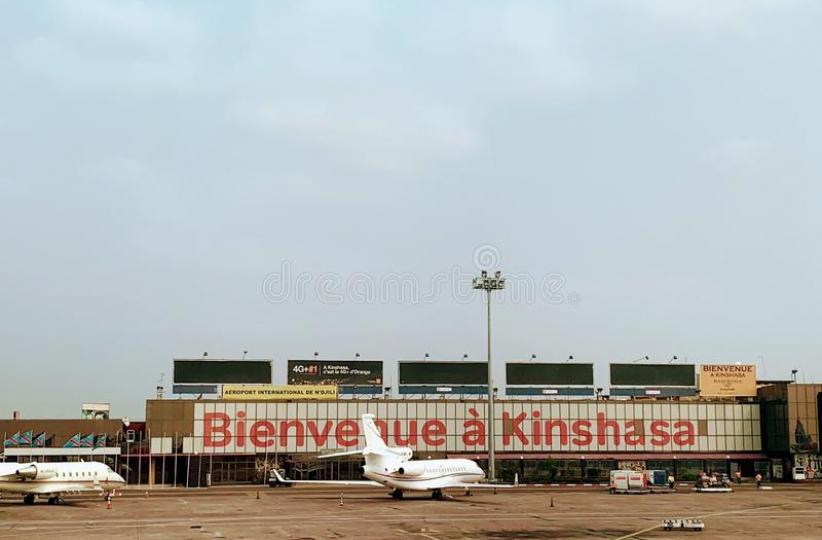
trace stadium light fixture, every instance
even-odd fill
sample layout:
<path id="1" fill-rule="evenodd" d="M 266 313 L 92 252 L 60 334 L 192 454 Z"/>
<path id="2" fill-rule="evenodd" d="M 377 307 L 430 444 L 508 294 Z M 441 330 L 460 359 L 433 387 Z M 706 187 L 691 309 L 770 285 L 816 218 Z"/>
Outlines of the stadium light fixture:
<path id="1" fill-rule="evenodd" d="M 243 359 L 245 359 L 248 352 L 248 350 L 243 350 L 242 360 Z"/>
<path id="2" fill-rule="evenodd" d="M 669 362 L 669 364 L 670 364 L 678 360 L 678 356 L 676 355 L 674 355 Z"/>
<path id="3" fill-rule="evenodd" d="M 647 361 L 649 360 L 649 356 L 645 355 L 647 356 L 640 357 L 633 361 L 633 363 L 637 363 L 643 361 Z"/>
<path id="4" fill-rule="evenodd" d="M 489 481 L 496 482 L 495 467 L 495 457 L 494 446 L 495 442 L 494 433 L 494 391 L 492 365 L 491 342 L 491 292 L 499 290 L 503 290 L 505 285 L 505 280 L 502 276 L 501 271 L 497 270 L 492 277 L 486 270 L 483 270 L 480 277 L 474 277 L 472 284 L 474 290 L 482 290 L 486 292 L 487 316 L 487 367 L 488 371 L 487 384 L 488 406 L 488 424 L 487 429 L 488 445 Z"/>
<path id="5" fill-rule="evenodd" d="M 360 353 L 355 353 L 355 359 L 359 359 L 360 357 Z"/>
<path id="6" fill-rule="evenodd" d="M 570 362 L 570 361 L 574 360 L 574 356 L 573 355 L 569 355 L 567 361 L 566 359 L 566 363 Z"/>
<path id="7" fill-rule="evenodd" d="M 531 357 L 531 361 L 532 361 L 536 360 L 537 356 L 534 354 L 532 354 Z"/>
<path id="8" fill-rule="evenodd" d="M 319 354 L 319 352 L 314 352 L 314 354 L 313 354 L 315 361 L 318 358 Z"/>

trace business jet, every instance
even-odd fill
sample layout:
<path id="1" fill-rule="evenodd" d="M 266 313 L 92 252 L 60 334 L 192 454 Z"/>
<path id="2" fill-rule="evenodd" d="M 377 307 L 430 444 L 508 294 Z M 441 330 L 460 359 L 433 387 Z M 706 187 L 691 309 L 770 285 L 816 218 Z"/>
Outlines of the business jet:
<path id="1" fill-rule="evenodd" d="M 16 463 L 0 463 L 0 493 L 16 493 L 22 495 L 24 504 L 34 504 L 38 497 L 47 496 L 49 505 L 60 504 L 63 493 L 73 493 L 95 491 L 107 496 L 116 489 L 125 485 L 125 480 L 105 464 L 97 462 Z"/>
<path id="2" fill-rule="evenodd" d="M 312 484 L 387 487 L 392 489 L 391 496 L 396 499 L 402 499 L 405 491 L 430 491 L 434 500 L 444 499 L 443 490 L 450 489 L 462 489 L 469 493 L 471 489 L 491 488 L 511 488 L 513 485 L 480 483 L 485 477 L 485 473 L 474 461 L 466 459 L 447 459 L 416 461 L 411 460 L 413 452 L 409 447 L 388 447 L 383 440 L 371 414 L 363 414 L 362 421 L 367 446 L 362 449 L 317 456 L 321 459 L 351 455 L 363 455 L 365 459 L 362 475 L 370 480 L 292 480 L 283 478 L 279 471 L 274 469 L 273 473 L 279 482 L 286 485 L 295 484 Z"/>

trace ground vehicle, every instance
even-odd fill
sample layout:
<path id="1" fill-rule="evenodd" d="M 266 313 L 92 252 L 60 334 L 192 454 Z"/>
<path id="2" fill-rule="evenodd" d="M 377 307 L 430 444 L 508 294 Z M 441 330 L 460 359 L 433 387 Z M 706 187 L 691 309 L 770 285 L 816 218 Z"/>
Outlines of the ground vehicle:
<path id="1" fill-rule="evenodd" d="M 705 526 L 703 521 L 698 519 L 670 519 L 662 521 L 664 530 L 669 531 L 677 529 L 700 531 L 704 530 Z"/>
<path id="2" fill-rule="evenodd" d="M 285 469 L 272 469 L 269 474 L 268 483 L 269 487 L 290 487 L 293 485 L 288 482 L 284 482 L 279 479 L 285 477 Z M 279 478 L 275 472 L 276 470 L 279 474 Z"/>
<path id="3" fill-rule="evenodd" d="M 650 488 L 658 490 L 661 489 L 668 489 L 668 478 L 669 474 L 668 471 L 662 470 L 650 470 L 646 471 L 648 478 L 648 483 Z"/>
<path id="4" fill-rule="evenodd" d="M 609 489 L 610 493 L 649 493 L 649 479 L 647 471 L 617 470 L 613 470 L 610 474 L 610 480 Z"/>

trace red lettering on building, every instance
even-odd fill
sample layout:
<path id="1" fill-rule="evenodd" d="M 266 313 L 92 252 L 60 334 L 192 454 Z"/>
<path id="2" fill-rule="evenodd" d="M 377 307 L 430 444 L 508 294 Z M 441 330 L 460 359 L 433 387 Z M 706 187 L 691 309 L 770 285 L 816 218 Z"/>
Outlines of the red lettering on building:
<path id="1" fill-rule="evenodd" d="M 343 447 L 349 447 L 356 446 L 358 442 L 359 428 L 358 422 L 351 420 L 343 420 L 337 424 L 335 431 L 335 437 L 337 445 Z"/>
<path id="2" fill-rule="evenodd" d="M 607 442 L 607 432 L 610 428 L 613 432 L 612 436 L 614 445 L 620 445 L 620 426 L 616 420 L 607 420 L 605 414 L 601 412 L 597 414 L 597 444 L 601 446 L 605 446 Z"/>
<path id="3" fill-rule="evenodd" d="M 440 446 L 446 443 L 446 424 L 440 420 L 427 420 L 422 427 L 422 438 L 425 443 L 431 446 Z"/>
<path id="4" fill-rule="evenodd" d="M 204 427 L 203 440 L 204 447 L 225 447 L 230 443 L 231 439 L 229 428 L 231 420 L 227 414 L 223 413 L 204 413 L 203 420 Z M 219 426 L 215 425 L 214 421 L 219 419 L 221 422 Z M 215 434 L 221 436 L 220 440 L 215 439 Z"/>
<path id="5" fill-rule="evenodd" d="M 591 431 L 592 423 L 588 420 L 577 420 L 572 423 L 571 429 L 575 436 L 572 440 L 572 444 L 579 446 L 588 446 L 592 443 L 593 439 Z"/>
<path id="6" fill-rule="evenodd" d="M 317 446 L 322 446 L 326 444 L 333 424 L 329 419 L 325 421 L 322 431 L 318 430 L 317 422 L 313 420 L 309 420 L 307 423 L 309 433 L 315 442 Z"/>
<path id="7" fill-rule="evenodd" d="M 462 436 L 462 440 L 463 444 L 469 447 L 472 446 L 484 446 L 486 441 L 485 423 L 478 419 L 479 414 L 475 408 L 469 408 L 468 412 L 473 418 L 465 420 L 463 427 L 465 431 Z"/>
<path id="8" fill-rule="evenodd" d="M 246 424 L 245 419 L 246 415 L 245 411 L 239 410 L 236 414 L 237 418 L 236 422 L 237 426 L 235 438 L 235 446 L 238 448 L 242 448 L 245 446 L 246 432 Z"/>
<path id="9" fill-rule="evenodd" d="M 554 428 L 559 428 L 560 446 L 567 446 L 569 440 L 567 423 L 561 420 L 545 420 L 545 444 L 551 446 L 553 441 Z M 534 438 L 534 442 L 538 442 L 538 439 Z"/>
<path id="10" fill-rule="evenodd" d="M 521 444 L 570 450 L 569 446 L 594 450 L 604 449 L 608 445 L 623 445 L 632 448 L 648 445 L 657 448 L 671 445 L 675 448 L 687 448 L 695 445 L 698 435 L 695 422 L 686 420 L 655 420 L 644 423 L 641 419 L 615 420 L 606 418 L 604 413 L 598 413 L 596 419 L 563 420 L 542 418 L 539 410 L 514 415 L 503 411 L 502 419 L 505 429 L 502 435 L 503 448 Z M 357 419 L 333 420 L 248 420 L 244 411 L 239 411 L 234 419 L 224 412 L 205 412 L 202 417 L 203 427 L 203 448 L 236 448 L 237 452 L 261 450 L 275 446 L 282 448 L 304 448 L 309 436 L 318 448 L 327 447 L 351 448 L 357 446 L 361 427 Z M 420 443 L 432 447 L 446 447 L 454 442 L 449 436 L 457 435 L 465 449 L 476 450 L 486 446 L 486 425 L 475 408 L 468 408 L 469 417 L 463 421 L 461 433 L 449 433 L 445 421 L 439 419 L 419 420 L 377 420 L 382 438 L 390 445 L 415 447 Z"/>
<path id="11" fill-rule="evenodd" d="M 262 421 L 258 421 L 252 424 L 249 438 L 252 445 L 258 448 L 269 448 L 275 444 L 275 428 L 272 422 L 264 420 Z"/>
<path id="12" fill-rule="evenodd" d="M 394 426 L 394 441 L 397 446 L 415 446 L 417 443 L 417 420 L 410 420 L 408 428 L 408 434 L 404 440 L 402 436 L 401 420 L 395 420 L 393 424 Z"/>
<path id="13" fill-rule="evenodd" d="M 636 420 L 627 420 L 625 423 L 625 442 L 627 446 L 645 445 L 645 438 L 643 434 L 637 433 L 636 428 Z"/>
<path id="14" fill-rule="evenodd" d="M 692 446 L 695 442 L 694 423 L 687 421 L 678 421 L 673 424 L 674 429 L 679 430 L 674 433 L 673 440 L 674 444 L 680 446 Z"/>
<path id="15" fill-rule="evenodd" d="M 506 446 L 511 444 L 512 435 L 517 437 L 522 444 L 527 445 L 529 442 L 525 435 L 522 431 L 521 426 L 527 417 L 527 413 L 521 413 L 512 419 L 509 413 L 503 411 L 503 427 L 509 421 L 511 428 L 509 433 L 505 433 L 505 429 L 503 429 L 503 445 Z"/>
<path id="16" fill-rule="evenodd" d="M 279 430 L 280 438 L 280 446 L 287 446 L 289 434 L 289 428 L 293 427 L 295 432 L 296 447 L 301 447 L 305 445 L 305 429 L 301 420 L 284 420 L 280 422 Z"/>
<path id="17" fill-rule="evenodd" d="M 652 435 L 651 444 L 655 446 L 664 446 L 669 444 L 671 437 L 667 430 L 670 424 L 666 421 L 661 420 L 657 420 L 650 423 L 650 430 Z"/>

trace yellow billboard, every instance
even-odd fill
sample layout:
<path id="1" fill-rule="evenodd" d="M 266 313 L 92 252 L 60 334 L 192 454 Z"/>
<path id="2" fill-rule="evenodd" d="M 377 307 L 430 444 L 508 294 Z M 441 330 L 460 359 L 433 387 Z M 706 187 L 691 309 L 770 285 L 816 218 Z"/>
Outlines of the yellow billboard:
<path id="1" fill-rule="evenodd" d="M 756 396 L 756 366 L 739 364 L 713 364 L 709 365 L 701 365 L 699 373 L 699 386 L 701 395 L 711 397 L 729 397 Z"/>
<path id="2" fill-rule="evenodd" d="M 334 385 L 287 385 L 283 386 L 267 385 L 231 385 L 225 384 L 222 390 L 222 398 L 228 400 L 336 400 L 338 396 L 338 387 Z"/>

